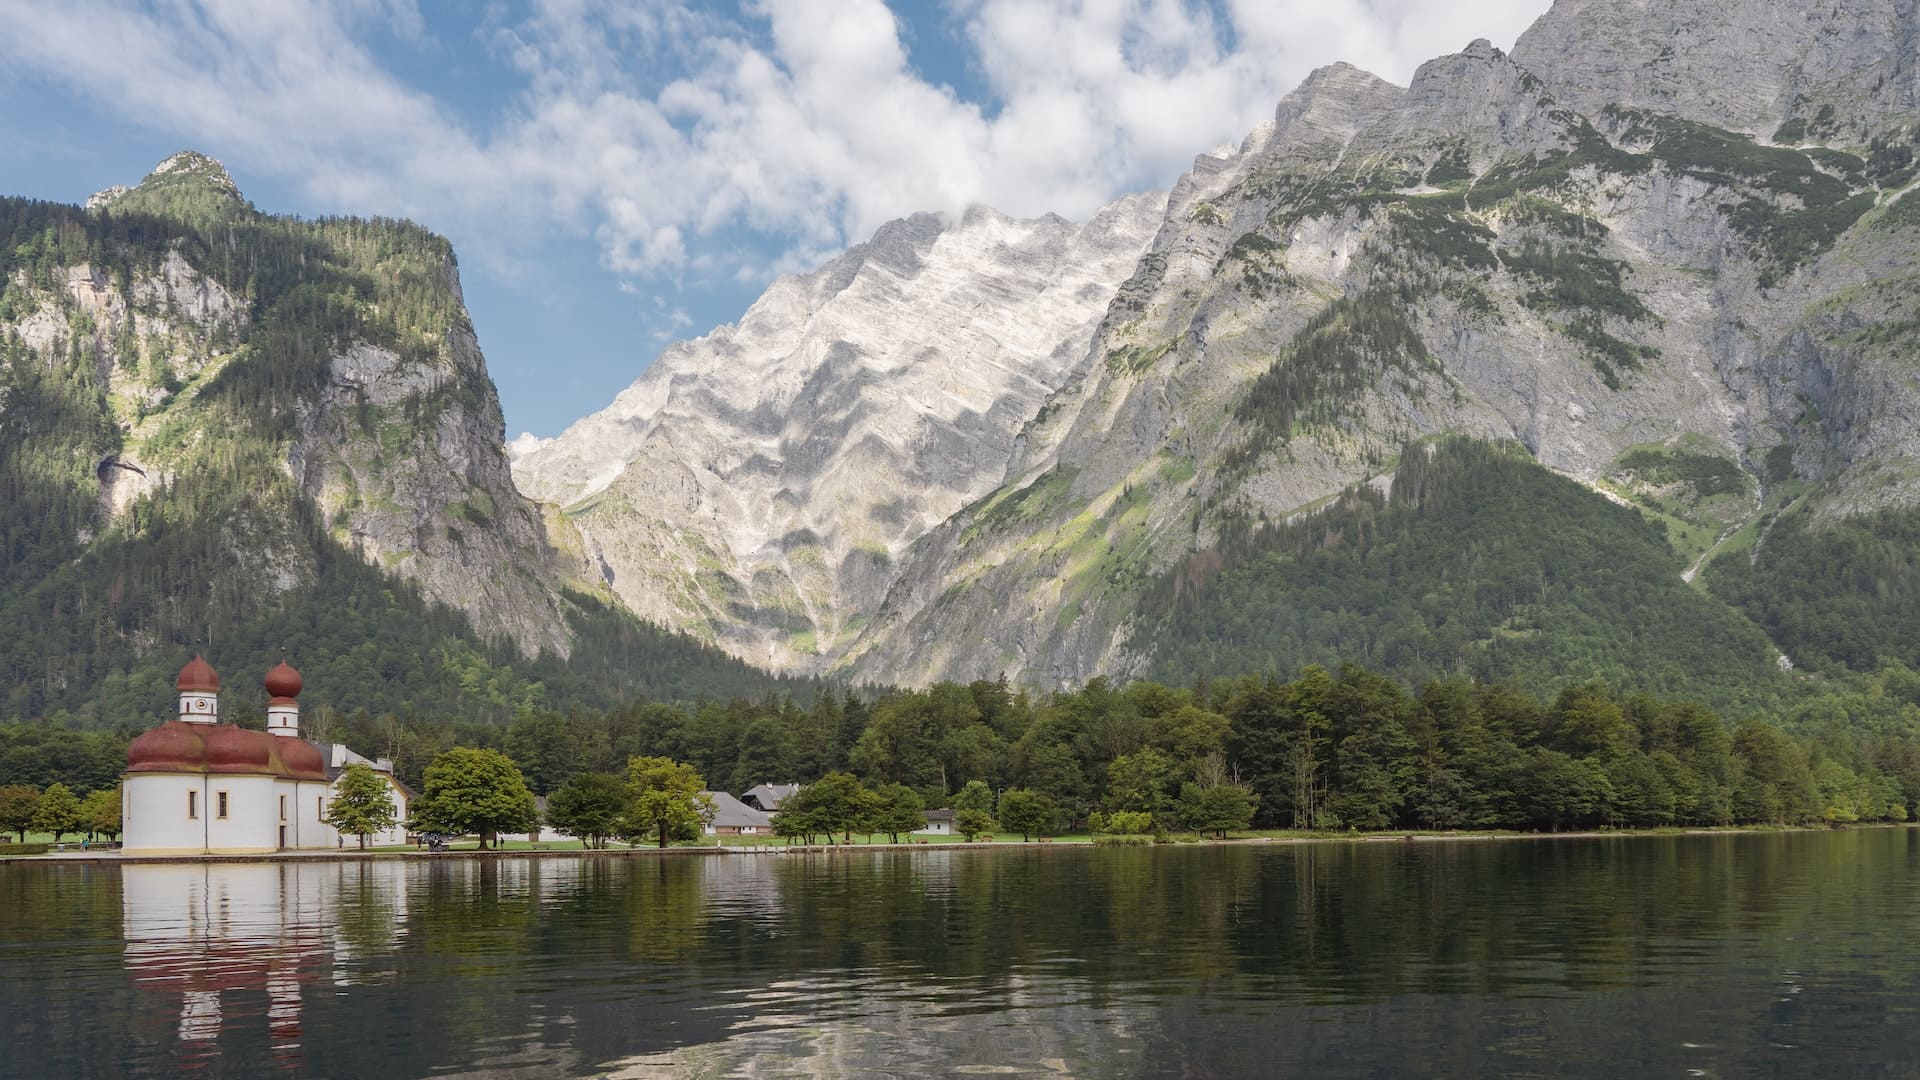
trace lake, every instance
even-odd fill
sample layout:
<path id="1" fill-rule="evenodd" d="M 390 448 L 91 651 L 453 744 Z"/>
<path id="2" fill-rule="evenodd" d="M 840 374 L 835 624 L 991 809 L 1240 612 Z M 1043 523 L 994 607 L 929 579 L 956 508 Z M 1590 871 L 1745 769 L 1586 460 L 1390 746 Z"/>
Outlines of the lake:
<path id="1" fill-rule="evenodd" d="M 1920 1073 L 1920 829 L 1813 833 L 1096 849 L 1037 846 L 991 851 L 111 866 L 0 862 L 0 1075 L 622 1076 L 835 1075 L 1232 1076 L 1906 1076 Z"/>

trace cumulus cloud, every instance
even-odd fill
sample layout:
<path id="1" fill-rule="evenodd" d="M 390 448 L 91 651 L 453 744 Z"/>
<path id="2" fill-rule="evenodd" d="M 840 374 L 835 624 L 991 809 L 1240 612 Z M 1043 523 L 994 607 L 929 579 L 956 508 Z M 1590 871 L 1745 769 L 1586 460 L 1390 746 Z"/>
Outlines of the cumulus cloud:
<path id="1" fill-rule="evenodd" d="M 1487 0 L 1471 9 L 1424 0 L 950 0 L 945 13 L 983 90 L 971 101 L 915 70 L 900 20 L 879 0 L 767 0 L 731 20 L 695 6 L 554 0 L 513 16 L 489 12 L 476 37 L 516 88 L 504 110 L 476 120 L 391 71 L 370 41 L 384 36 L 431 53 L 433 29 L 410 0 L 252 3 L 247 0 L 178 0 L 139 7 L 82 7 L 57 0 L 0 0 L 0 63 L 66 86 L 129 119 L 287 178 L 326 206 L 412 215 L 448 228 L 477 221 L 498 246 L 557 225 L 597 239 L 605 266 L 627 280 L 746 278 L 805 266 L 907 213 L 985 203 L 1010 213 L 1084 215 L 1124 191 L 1169 185 L 1196 153 L 1246 134 L 1312 68 L 1341 58 L 1403 83 L 1417 63 L 1483 35 L 1507 45 L 1547 0 Z"/>

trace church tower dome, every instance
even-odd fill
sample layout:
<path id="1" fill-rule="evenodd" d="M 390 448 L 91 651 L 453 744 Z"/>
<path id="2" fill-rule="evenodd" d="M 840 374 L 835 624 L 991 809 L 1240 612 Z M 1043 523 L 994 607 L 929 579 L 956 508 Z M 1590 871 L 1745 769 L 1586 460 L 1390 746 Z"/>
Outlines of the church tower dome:
<path id="1" fill-rule="evenodd" d="M 218 723 L 218 701 L 219 681 L 216 671 L 197 653 L 180 671 L 176 684 L 179 695 L 179 722 L 209 724 Z"/>
<path id="2" fill-rule="evenodd" d="M 283 699 L 290 700 L 296 698 L 303 687 L 303 680 L 299 672 L 283 660 L 268 672 L 264 680 L 264 687 L 272 698 L 278 700 Z"/>
<path id="3" fill-rule="evenodd" d="M 196 654 L 181 670 L 176 681 L 176 689 L 182 692 L 196 692 L 217 693 L 220 687 L 218 675 L 200 654 Z"/>
<path id="4" fill-rule="evenodd" d="M 269 733 L 280 736 L 298 737 L 299 731 L 297 696 L 303 687 L 303 681 L 298 671 L 283 660 L 266 674 L 263 685 L 270 697 L 267 713 L 267 728 Z"/>

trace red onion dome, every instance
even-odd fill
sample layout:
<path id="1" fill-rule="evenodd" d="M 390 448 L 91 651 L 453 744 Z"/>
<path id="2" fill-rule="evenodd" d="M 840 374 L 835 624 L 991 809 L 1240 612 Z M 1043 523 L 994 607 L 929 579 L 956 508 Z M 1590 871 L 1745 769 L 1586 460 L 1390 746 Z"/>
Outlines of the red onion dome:
<path id="1" fill-rule="evenodd" d="M 209 725 L 172 721 L 143 733 L 129 744 L 127 773 L 179 773 L 265 775 L 294 780 L 326 781 L 325 761 L 318 747 L 304 740 L 226 725 Z"/>
<path id="2" fill-rule="evenodd" d="M 295 780 L 326 780 L 326 763 L 321 751 L 316 745 L 296 736 L 270 736 L 276 745 L 281 768 L 277 774 Z"/>
<path id="3" fill-rule="evenodd" d="M 264 680 L 264 687 L 276 703 L 289 703 L 300 693 L 304 683 L 299 672 L 283 660 L 268 672 Z"/>
<path id="4" fill-rule="evenodd" d="M 216 693 L 219 689 L 219 680 L 215 670 L 197 653 L 196 656 L 183 667 L 177 679 L 176 686 L 180 692 L 197 692 Z"/>
<path id="5" fill-rule="evenodd" d="M 218 773 L 275 773 L 273 738 L 265 733 L 226 725 L 210 727 L 204 738 L 206 771 Z"/>
<path id="6" fill-rule="evenodd" d="M 204 772 L 205 747 L 202 737 L 204 726 L 177 722 L 170 722 L 142 733 L 130 743 L 127 754 L 128 772 Z"/>

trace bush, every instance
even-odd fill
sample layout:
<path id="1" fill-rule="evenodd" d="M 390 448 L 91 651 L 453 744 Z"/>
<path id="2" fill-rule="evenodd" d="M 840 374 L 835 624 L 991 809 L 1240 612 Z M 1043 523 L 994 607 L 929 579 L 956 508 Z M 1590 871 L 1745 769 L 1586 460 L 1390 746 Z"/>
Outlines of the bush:
<path id="1" fill-rule="evenodd" d="M 0 855 L 14 856 L 37 855 L 48 853 L 51 847 L 49 843 L 10 843 L 0 847 Z"/>
<path id="2" fill-rule="evenodd" d="M 1094 836 L 1093 841 L 1094 846 L 1109 847 L 1138 846 L 1148 846 L 1157 842 L 1156 838 L 1150 835 L 1137 834 L 1109 834 Z"/>
<path id="3" fill-rule="evenodd" d="M 1152 818 L 1150 813 L 1142 811 L 1117 811 L 1101 819 L 1095 814 L 1097 821 L 1091 824 L 1093 831 L 1097 833 L 1126 834 L 1146 834 L 1152 830 Z"/>

